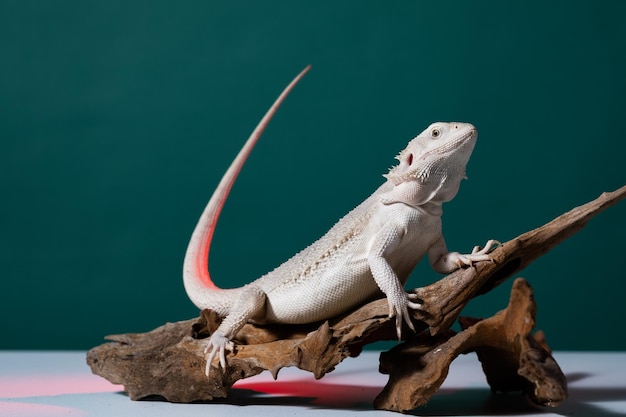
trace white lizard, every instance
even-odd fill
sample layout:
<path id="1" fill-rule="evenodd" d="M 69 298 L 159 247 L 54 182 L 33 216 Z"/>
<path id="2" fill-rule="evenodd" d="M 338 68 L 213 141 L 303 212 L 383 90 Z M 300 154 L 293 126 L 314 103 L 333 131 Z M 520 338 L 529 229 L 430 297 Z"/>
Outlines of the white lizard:
<path id="1" fill-rule="evenodd" d="M 206 342 L 205 353 L 207 357 L 206 372 L 208 376 L 213 359 L 219 354 L 219 365 L 224 369 L 226 365 L 225 351 L 234 349 L 233 338 L 247 322 L 298 324 L 311 323 L 331 318 L 360 306 L 382 292 L 388 300 L 389 316 L 396 316 L 396 326 L 399 339 L 403 320 L 414 330 L 408 309 L 420 309 L 421 305 L 415 295 L 405 292 L 404 285 L 419 260 L 426 254 L 434 270 L 445 274 L 474 262 L 489 260 L 488 252 L 497 241 L 489 240 L 483 249 L 476 247 L 471 254 L 448 252 L 442 234 L 442 203 L 450 201 L 457 193 L 477 137 L 477 130 L 469 123 L 434 123 L 410 142 L 397 157 L 399 164 L 384 175 L 387 179 L 372 195 L 341 219 L 321 238 L 269 273 L 240 288 L 220 290 L 212 281 L 208 271 L 208 255 L 213 234 L 221 209 L 238 174 L 250 152 L 267 124 L 288 93 L 307 71 L 308 66 L 285 89 L 265 115 L 223 177 L 200 218 L 188 245 L 183 270 L 185 289 L 192 302 L 200 309 L 211 309 L 223 317 L 222 323 Z"/>

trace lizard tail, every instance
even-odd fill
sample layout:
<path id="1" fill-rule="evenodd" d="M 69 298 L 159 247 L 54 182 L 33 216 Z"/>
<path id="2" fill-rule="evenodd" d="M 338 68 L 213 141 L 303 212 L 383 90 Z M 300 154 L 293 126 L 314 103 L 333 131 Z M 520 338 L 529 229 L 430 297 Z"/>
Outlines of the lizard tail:
<path id="1" fill-rule="evenodd" d="M 224 204 L 235 181 L 248 156 L 278 108 L 297 83 L 309 70 L 311 66 L 309 65 L 297 75 L 278 97 L 260 121 L 222 178 L 202 214 L 193 232 L 185 255 L 183 267 L 183 276 L 185 289 L 192 302 L 201 308 L 206 308 L 197 304 L 203 304 L 201 294 L 208 290 L 220 290 L 213 282 L 210 276 L 208 268 L 210 247 L 216 224 Z"/>

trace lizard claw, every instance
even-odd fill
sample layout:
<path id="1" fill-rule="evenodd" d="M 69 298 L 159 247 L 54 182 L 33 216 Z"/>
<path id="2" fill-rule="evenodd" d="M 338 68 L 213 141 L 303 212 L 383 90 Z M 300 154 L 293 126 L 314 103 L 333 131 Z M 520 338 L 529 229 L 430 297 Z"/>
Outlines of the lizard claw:
<path id="1" fill-rule="evenodd" d="M 227 338 L 226 336 L 219 332 L 214 332 L 211 336 L 203 352 L 207 355 L 205 370 L 205 375 L 209 377 L 211 366 L 215 357 L 219 352 L 219 364 L 224 372 L 226 365 L 226 358 L 225 351 L 227 350 L 232 352 L 234 349 L 234 343 Z"/>
<path id="2" fill-rule="evenodd" d="M 482 248 L 479 246 L 475 246 L 472 251 L 470 255 L 486 255 L 492 251 L 496 246 L 500 246 L 501 242 L 491 239 L 492 240 L 488 240 L 484 247 Z"/>
<path id="3" fill-rule="evenodd" d="M 422 308 L 422 304 L 414 301 L 419 300 L 417 294 L 403 293 L 403 297 L 398 299 L 395 303 L 391 298 L 388 297 L 389 307 L 389 317 L 393 317 L 395 314 L 396 320 L 396 330 L 399 341 L 401 338 L 403 320 L 414 333 L 416 331 L 409 314 L 409 308 L 411 309 L 418 310 Z"/>
<path id="4" fill-rule="evenodd" d="M 460 268 L 467 266 L 472 267 L 475 262 L 486 261 L 491 260 L 489 253 L 497 246 L 501 244 L 498 240 L 490 240 L 486 243 L 485 247 L 475 246 L 470 254 L 461 254 L 454 252 L 450 253 L 449 255 L 451 262 L 453 262 Z"/>

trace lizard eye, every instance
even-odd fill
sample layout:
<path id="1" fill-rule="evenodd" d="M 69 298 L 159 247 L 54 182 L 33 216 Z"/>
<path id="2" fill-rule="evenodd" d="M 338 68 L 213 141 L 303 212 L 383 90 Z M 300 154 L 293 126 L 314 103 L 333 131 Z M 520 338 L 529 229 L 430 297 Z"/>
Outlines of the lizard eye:
<path id="1" fill-rule="evenodd" d="M 433 128 L 431 132 L 431 137 L 434 138 L 438 138 L 441 134 L 441 132 L 439 128 Z"/>
<path id="2" fill-rule="evenodd" d="M 406 161 L 409 166 L 411 166 L 413 162 L 414 157 L 412 153 L 410 154 L 408 155 L 410 156 L 408 156 Z"/>

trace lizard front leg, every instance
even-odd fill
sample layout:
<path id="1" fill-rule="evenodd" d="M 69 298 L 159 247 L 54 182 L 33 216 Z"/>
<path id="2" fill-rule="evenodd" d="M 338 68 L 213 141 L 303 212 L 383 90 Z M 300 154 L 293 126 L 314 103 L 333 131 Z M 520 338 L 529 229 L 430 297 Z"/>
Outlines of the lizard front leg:
<path id="1" fill-rule="evenodd" d="M 462 254 L 458 252 L 448 252 L 443 236 L 439 236 L 441 237 L 429 248 L 428 253 L 429 260 L 432 267 L 437 273 L 447 274 L 452 272 L 465 266 L 472 266 L 474 262 L 486 261 L 490 260 L 489 252 L 496 246 L 501 243 L 495 240 L 489 240 L 483 248 L 476 246 L 470 254 Z"/>
<path id="2" fill-rule="evenodd" d="M 208 378 L 214 358 L 218 355 L 221 368 L 225 371 L 226 363 L 226 350 L 230 351 L 234 351 L 234 344 L 232 339 L 251 318 L 263 316 L 265 312 L 266 300 L 266 294 L 258 287 L 253 284 L 240 288 L 238 296 L 231 308 L 216 331 L 209 338 L 205 347 L 204 352 L 207 356 L 205 372 Z"/>
<path id="3" fill-rule="evenodd" d="M 401 338 L 402 322 L 405 321 L 410 329 L 416 331 L 411 320 L 408 309 L 421 309 L 421 304 L 410 301 L 411 294 L 406 293 L 403 285 L 392 268 L 387 259 L 400 244 L 402 237 L 402 232 L 394 228 L 385 230 L 376 236 L 371 244 L 367 259 L 373 278 L 382 292 L 386 295 L 389 307 L 389 317 L 396 316 L 396 329 L 399 340 Z"/>

